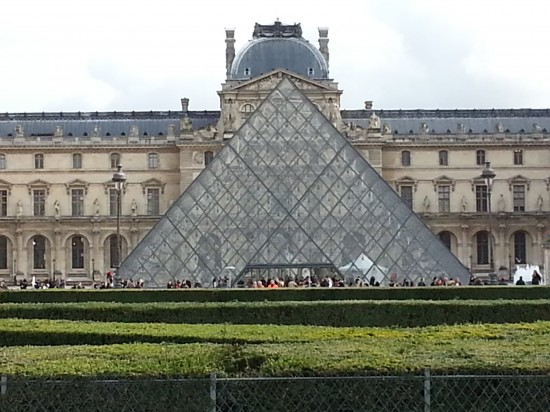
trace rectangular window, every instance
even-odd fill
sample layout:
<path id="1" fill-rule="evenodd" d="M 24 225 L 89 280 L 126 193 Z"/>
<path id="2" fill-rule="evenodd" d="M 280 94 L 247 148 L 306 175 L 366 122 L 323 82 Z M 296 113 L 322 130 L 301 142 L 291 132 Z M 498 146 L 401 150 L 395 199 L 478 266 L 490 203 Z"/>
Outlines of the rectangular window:
<path id="1" fill-rule="evenodd" d="M 439 152 L 439 165 L 442 166 L 447 166 L 448 164 L 448 152 L 444 150 L 443 150 Z"/>
<path id="2" fill-rule="evenodd" d="M 523 185 L 513 185 L 513 210 L 516 211 L 525 211 L 525 186 Z"/>
<path id="3" fill-rule="evenodd" d="M 483 150 L 477 150 L 476 153 L 476 164 L 479 165 L 485 165 L 485 151 Z"/>
<path id="4" fill-rule="evenodd" d="M 72 189 L 71 192 L 71 204 L 72 216 L 83 216 L 84 212 L 84 190 L 82 189 Z"/>
<path id="5" fill-rule="evenodd" d="M 6 190 L 0 190 L 0 216 L 7 216 L 7 209 L 8 195 L 8 191 Z"/>
<path id="6" fill-rule="evenodd" d="M 147 189 L 147 214 L 150 215 L 159 215 L 160 213 L 160 189 L 156 188 L 151 188 Z"/>
<path id="7" fill-rule="evenodd" d="M 438 211 L 441 213 L 449 213 L 450 211 L 450 186 L 446 185 L 440 185 L 442 186 L 438 186 Z"/>
<path id="8" fill-rule="evenodd" d="M 80 154 L 73 154 L 73 169 L 81 169 L 82 167 L 82 155 Z"/>
<path id="9" fill-rule="evenodd" d="M 159 157 L 157 153 L 150 153 L 148 156 L 148 165 L 149 169 L 157 169 L 159 166 Z"/>
<path id="10" fill-rule="evenodd" d="M 476 185 L 475 190 L 476 188 L 476 211 L 479 212 L 486 212 L 488 211 L 487 206 L 487 186 L 485 185 Z"/>
<path id="11" fill-rule="evenodd" d="M 44 189 L 37 189 L 33 190 L 33 210 L 34 216 L 45 216 L 45 204 L 46 194 Z"/>
<path id="12" fill-rule="evenodd" d="M 517 150 L 514 150 L 514 165 L 523 165 L 523 150 L 519 149 L 515 149 Z"/>
<path id="13" fill-rule="evenodd" d="M 43 169 L 44 167 L 44 158 L 43 154 L 35 154 L 34 159 L 34 165 L 35 169 Z"/>
<path id="14" fill-rule="evenodd" d="M 400 186 L 400 195 L 403 201 L 408 207 L 412 209 L 413 207 L 413 187 L 411 186 Z"/>
<path id="15" fill-rule="evenodd" d="M 117 215 L 117 190 L 115 189 L 109 189 L 109 213 L 112 217 Z"/>

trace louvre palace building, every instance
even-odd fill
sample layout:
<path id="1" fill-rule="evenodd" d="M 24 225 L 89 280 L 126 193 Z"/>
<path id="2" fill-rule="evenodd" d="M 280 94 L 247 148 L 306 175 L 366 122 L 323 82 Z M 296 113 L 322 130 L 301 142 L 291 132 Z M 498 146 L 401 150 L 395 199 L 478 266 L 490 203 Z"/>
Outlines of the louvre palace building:
<path id="1" fill-rule="evenodd" d="M 187 98 L 181 98 L 181 111 L 0 113 L 0 278 L 11 283 L 31 276 L 87 282 L 99 281 L 122 260 L 123 276 L 144 278 L 147 286 L 164 286 L 167 280 L 186 277 L 209 286 L 209 279 L 229 269 L 237 277 L 267 268 L 279 270 L 329 270 L 345 275 L 348 269 L 367 277 L 376 276 L 383 283 L 392 276 L 417 279 L 441 274 L 460 277 L 497 271 L 508 278 L 519 263 L 547 266 L 544 245 L 550 231 L 550 109 L 385 110 L 366 100 L 362 108 L 342 109 L 339 102 L 344 91 L 329 74 L 329 29 L 319 28 L 318 47 L 303 38 L 300 24 L 285 25 L 278 21 L 270 25 L 255 24 L 252 39 L 239 51 L 235 51 L 235 30 L 225 30 L 226 78 L 219 93 L 220 111 L 195 109 Z M 127 179 L 121 189 L 119 220 L 117 187 L 111 178 L 121 164 Z M 490 188 L 482 175 L 488 161 L 495 176 Z M 120 249 L 117 240 L 117 222 L 120 230 Z"/>

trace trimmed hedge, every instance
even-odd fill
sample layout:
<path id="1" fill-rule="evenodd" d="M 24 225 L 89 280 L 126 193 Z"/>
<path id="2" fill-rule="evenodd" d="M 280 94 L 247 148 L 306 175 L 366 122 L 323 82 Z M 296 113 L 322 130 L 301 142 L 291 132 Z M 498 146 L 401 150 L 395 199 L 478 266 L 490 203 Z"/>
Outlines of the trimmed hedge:
<path id="1" fill-rule="evenodd" d="M 88 345 L 68 346 L 24 346 L 0 348 L 2 371 L 4 375 L 38 377 L 87 376 L 119 378 L 140 377 L 205 377 L 214 372 L 222 376 L 338 376 L 422 373 L 425 368 L 430 368 L 433 373 L 550 373 L 550 330 L 547 323 L 533 325 L 477 325 L 404 329 L 394 328 L 371 330 L 372 336 L 319 341 L 315 339 L 298 342 L 277 342 L 269 344 L 225 344 L 197 343 L 181 345 L 168 343 L 160 344 L 142 343 L 92 346 Z"/>
<path id="2" fill-rule="evenodd" d="M 470 300 L 515 299 L 521 300 L 550 299 L 550 287 L 536 286 L 511 287 L 505 286 L 470 286 L 468 287 L 422 287 L 400 288 L 311 288 L 251 289 L 129 289 L 83 290 L 52 289 L 48 290 L 12 290 L 0 292 L 0 303 L 25 303 L 40 302 L 44 303 L 103 302 L 139 303 L 146 302 L 223 302 L 240 301 L 245 302 L 266 301 L 375 300 L 439 300 L 462 299 Z"/>
<path id="3" fill-rule="evenodd" d="M 210 323 L 302 325 L 363 327 L 368 326 L 421 326 L 447 324 L 482 323 L 506 323 L 533 322 L 541 320 L 550 320 L 550 300 L 513 300 L 479 301 L 449 300 L 445 301 L 330 301 L 296 302 L 170 303 L 136 303 L 130 304 L 94 302 L 85 303 L 45 304 L 0 304 L 0 318 L 25 318 L 83 320 L 106 322 L 123 322 L 184 323 L 197 324 Z"/>
<path id="4" fill-rule="evenodd" d="M 12 319 L 0 319 L 0 340 L 3 346 L 88 345 L 107 345 L 127 343 L 152 343 L 185 344 L 193 343 L 214 344 L 248 345 L 315 342 L 362 341 L 370 345 L 383 343 L 392 345 L 396 342 L 410 340 L 418 342 L 428 339 L 437 340 L 448 345 L 451 340 L 455 349 L 467 340 L 494 340 L 503 339 L 512 340 L 517 344 L 528 339 L 531 344 L 546 348 L 550 342 L 550 322 L 543 322 L 512 324 L 488 324 L 446 325 L 417 328 L 342 328 L 295 325 L 247 325 L 211 324 L 195 325 L 191 324 L 125 323 L 30 319 Z"/>

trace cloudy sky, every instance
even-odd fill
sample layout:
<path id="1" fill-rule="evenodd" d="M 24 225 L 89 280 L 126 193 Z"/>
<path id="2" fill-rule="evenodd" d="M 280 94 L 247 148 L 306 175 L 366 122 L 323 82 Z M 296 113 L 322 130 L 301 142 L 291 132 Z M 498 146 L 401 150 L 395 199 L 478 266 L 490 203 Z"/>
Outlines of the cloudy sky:
<path id="1" fill-rule="evenodd" d="M 318 46 L 318 26 L 329 26 L 330 74 L 344 91 L 341 108 L 361 109 L 365 100 L 374 100 L 374 108 L 550 108 L 550 23 L 550 0 L 279 0 L 275 1 L 245 0 L 2 0 L 2 22 L 0 26 L 0 112 L 143 110 L 180 110 L 180 97 L 190 97 L 190 110 L 215 110 L 219 108 L 217 92 L 225 77 L 225 28 L 236 28 L 237 51 L 251 38 L 254 23 L 269 24 L 278 18 L 285 24 L 301 23 L 305 38 Z"/>

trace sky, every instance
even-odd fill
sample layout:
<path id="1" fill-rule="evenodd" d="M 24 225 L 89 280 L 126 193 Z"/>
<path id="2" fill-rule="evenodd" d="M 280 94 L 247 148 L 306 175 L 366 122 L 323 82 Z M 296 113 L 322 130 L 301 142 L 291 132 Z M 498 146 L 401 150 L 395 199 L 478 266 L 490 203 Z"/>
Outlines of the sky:
<path id="1" fill-rule="evenodd" d="M 2 0 L 2 20 L 0 24 L 0 112 L 16 112 L 181 110 L 180 97 L 190 98 L 189 110 L 219 110 L 219 98 L 217 93 L 225 79 L 225 28 L 235 28 L 237 51 L 251 39 L 254 23 L 271 24 L 278 18 L 283 24 L 301 23 L 304 37 L 318 48 L 318 27 L 329 27 L 330 75 L 344 92 L 341 103 L 342 109 L 363 109 L 365 100 L 373 100 L 375 109 L 550 108 L 550 23 L 550 0 L 327 0 L 231 0 Z"/>

